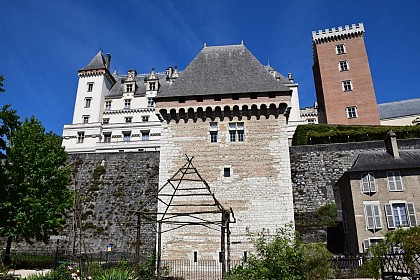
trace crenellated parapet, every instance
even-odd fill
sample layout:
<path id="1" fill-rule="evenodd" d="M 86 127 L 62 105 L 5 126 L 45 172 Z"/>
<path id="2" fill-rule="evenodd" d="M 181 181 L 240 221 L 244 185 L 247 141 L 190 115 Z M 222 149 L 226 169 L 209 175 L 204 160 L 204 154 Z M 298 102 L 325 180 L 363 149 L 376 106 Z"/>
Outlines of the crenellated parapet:
<path id="1" fill-rule="evenodd" d="M 172 121 L 178 122 L 182 121 L 187 122 L 191 120 L 195 122 L 200 119 L 204 121 L 207 119 L 213 120 L 217 119 L 222 120 L 226 118 L 231 121 L 233 118 L 244 119 L 250 119 L 254 116 L 257 120 L 263 117 L 267 119 L 271 116 L 277 118 L 282 115 L 287 116 L 289 112 L 290 108 L 287 103 L 283 103 L 260 104 L 251 104 L 239 106 L 238 105 L 230 106 L 211 106 L 191 108 L 175 108 L 159 109 L 159 115 L 160 119 L 168 123 Z"/>
<path id="2" fill-rule="evenodd" d="M 364 36 L 364 32 L 365 32 L 363 23 L 359 23 L 358 25 L 354 24 L 350 25 L 345 25 L 344 28 L 340 26 L 336 28 L 321 30 L 312 32 L 312 40 L 314 44 L 318 44 L 327 42 L 334 41 L 351 38 Z"/>

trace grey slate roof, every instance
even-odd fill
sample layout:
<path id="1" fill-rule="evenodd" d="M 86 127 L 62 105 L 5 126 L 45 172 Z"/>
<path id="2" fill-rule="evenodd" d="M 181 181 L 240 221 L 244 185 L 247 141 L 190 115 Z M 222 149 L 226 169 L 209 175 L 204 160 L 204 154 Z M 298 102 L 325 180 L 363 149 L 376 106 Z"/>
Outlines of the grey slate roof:
<path id="1" fill-rule="evenodd" d="M 264 67 L 244 45 L 230 45 L 228 46 L 220 46 L 204 47 L 200 52 L 167 90 L 160 92 L 157 97 L 166 97 L 189 96 L 219 94 L 244 93 L 259 92 L 291 92 L 291 90 L 273 77 L 268 72 Z"/>
<path id="2" fill-rule="evenodd" d="M 123 96 L 124 89 L 124 85 L 123 81 L 128 78 L 125 76 L 114 76 L 116 82 L 113 86 L 110 91 L 105 94 L 105 98 L 119 98 Z M 137 88 L 134 94 L 136 96 L 144 96 L 146 92 L 146 86 L 144 80 L 146 78 L 150 75 L 148 74 L 144 75 L 138 75 L 135 77 Z M 165 89 L 169 86 L 166 82 L 166 75 L 159 73 L 155 75 L 159 78 L 159 82 L 160 86 L 159 91 L 161 91 Z"/>
<path id="3" fill-rule="evenodd" d="M 415 98 L 417 99 L 412 99 L 393 102 L 378 104 L 378 108 L 380 117 L 380 119 L 385 119 L 414 115 L 420 115 L 420 98 Z"/>
<path id="4" fill-rule="evenodd" d="M 359 172 L 364 171 L 385 170 L 415 168 L 420 168 L 420 150 L 409 150 L 403 151 L 399 151 L 400 158 L 395 158 L 387 152 L 366 152 L 359 154 L 355 162 L 348 172 Z"/>
<path id="5" fill-rule="evenodd" d="M 105 64 L 105 60 L 103 56 L 102 51 L 99 51 L 86 67 L 83 68 L 78 71 L 85 70 L 89 70 L 102 69 L 106 68 Z"/>

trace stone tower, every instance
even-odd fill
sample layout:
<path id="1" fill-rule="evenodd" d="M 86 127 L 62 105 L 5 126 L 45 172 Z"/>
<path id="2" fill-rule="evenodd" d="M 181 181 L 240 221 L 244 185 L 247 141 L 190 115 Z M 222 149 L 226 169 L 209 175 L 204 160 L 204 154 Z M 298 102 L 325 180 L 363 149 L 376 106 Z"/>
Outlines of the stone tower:
<path id="1" fill-rule="evenodd" d="M 318 103 L 319 117 L 319 123 L 354 125 L 379 125 L 380 121 L 371 74 L 364 41 L 364 35 L 365 31 L 362 22 L 356 25 L 335 28 L 316 31 L 312 32 L 313 55 L 314 63 L 313 67 L 314 79 Z"/>
<path id="2" fill-rule="evenodd" d="M 286 116 L 291 105 L 292 90 L 281 81 L 272 76 L 244 45 L 204 47 L 174 83 L 156 97 L 156 107 L 162 119 L 162 142 L 160 156 L 159 184 L 161 188 L 167 181 L 185 162 L 185 154 L 193 158 L 196 168 L 208 183 L 217 200 L 227 209 L 232 208 L 237 222 L 231 226 L 231 258 L 238 260 L 253 248 L 247 237 L 247 229 L 253 233 L 268 229 L 272 233 L 279 227 L 294 221 L 292 192 Z M 201 227 L 185 227 L 172 230 L 170 225 L 164 225 L 162 237 L 163 259 L 184 259 L 219 260 L 220 233 Z M 190 201 L 182 204 L 201 204 L 192 195 Z M 159 213 L 164 211 L 165 205 L 159 204 Z M 195 185 L 193 181 L 185 184 Z M 167 192 L 173 191 L 170 187 Z M 184 190 L 190 189 L 184 186 Z"/>

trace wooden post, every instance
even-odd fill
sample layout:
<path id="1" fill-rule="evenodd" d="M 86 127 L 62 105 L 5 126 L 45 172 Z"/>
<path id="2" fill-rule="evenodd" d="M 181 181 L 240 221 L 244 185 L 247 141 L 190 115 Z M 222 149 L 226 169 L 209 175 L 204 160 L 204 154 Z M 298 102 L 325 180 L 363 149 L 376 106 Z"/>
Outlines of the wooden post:
<path id="1" fill-rule="evenodd" d="M 161 278 L 161 225 L 162 227 L 161 221 L 158 221 L 158 222 L 157 243 L 158 248 L 157 249 L 157 280 L 160 280 Z"/>
<path id="2" fill-rule="evenodd" d="M 222 218 L 221 237 L 221 248 L 222 266 L 222 279 L 225 279 L 226 275 L 226 268 L 225 249 L 225 239 L 226 225 L 225 212 L 223 209 L 222 214 Z"/>

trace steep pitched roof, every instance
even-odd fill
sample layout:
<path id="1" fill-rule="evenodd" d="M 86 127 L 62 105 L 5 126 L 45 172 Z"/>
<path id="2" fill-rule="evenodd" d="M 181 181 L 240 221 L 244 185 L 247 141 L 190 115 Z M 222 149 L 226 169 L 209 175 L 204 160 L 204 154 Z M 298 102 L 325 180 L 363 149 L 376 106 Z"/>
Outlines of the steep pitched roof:
<path id="1" fill-rule="evenodd" d="M 81 71 L 84 70 L 91 70 L 102 69 L 106 68 L 104 56 L 103 57 L 102 51 L 99 51 L 86 67 L 85 67 L 79 70 Z"/>
<path id="2" fill-rule="evenodd" d="M 230 45 L 226 46 L 220 46 L 204 47 L 200 52 L 167 90 L 165 90 L 158 94 L 158 97 L 166 97 L 189 96 L 217 94 L 247 93 L 258 92 L 291 92 L 291 90 L 273 77 L 246 47 L 242 45 Z"/>
<path id="3" fill-rule="evenodd" d="M 415 99 L 403 100 L 399 101 L 386 103 L 378 104 L 378 108 L 380 117 L 380 119 L 385 119 L 414 115 L 420 115 L 420 97 Z"/>
<path id="4" fill-rule="evenodd" d="M 399 154 L 400 158 L 396 158 L 386 152 L 366 152 L 359 154 L 352 167 L 347 172 L 358 172 L 365 171 L 384 170 L 401 169 L 414 168 L 420 168 L 420 150 L 407 150 L 405 151 L 400 151 Z"/>

